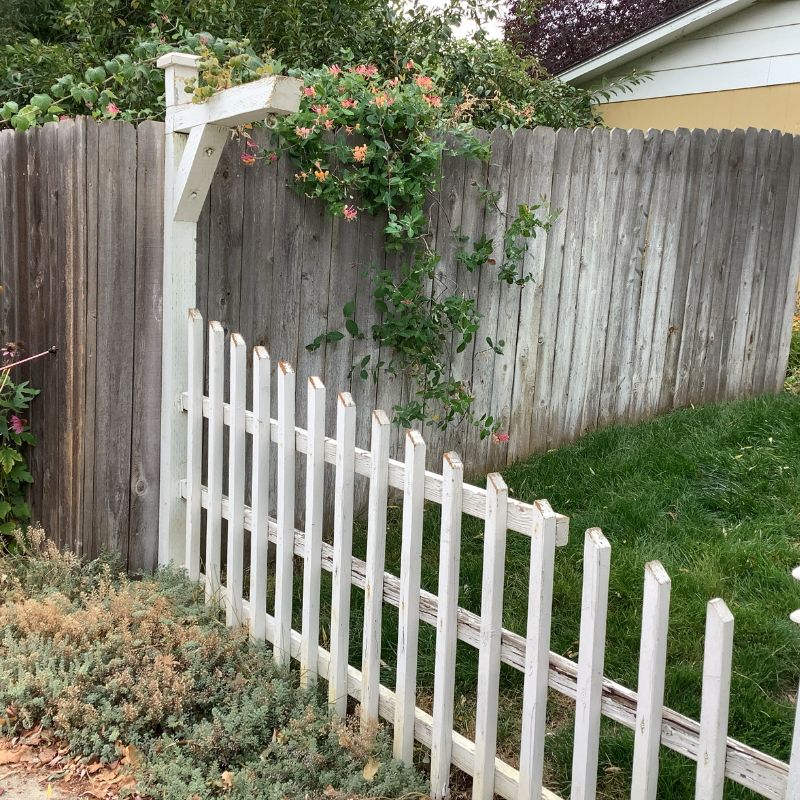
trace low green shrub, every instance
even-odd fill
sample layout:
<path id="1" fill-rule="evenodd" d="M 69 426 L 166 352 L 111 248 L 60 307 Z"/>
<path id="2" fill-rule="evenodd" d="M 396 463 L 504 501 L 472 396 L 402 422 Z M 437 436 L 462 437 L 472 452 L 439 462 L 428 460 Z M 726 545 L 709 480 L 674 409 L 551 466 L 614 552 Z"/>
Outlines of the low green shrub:
<path id="1" fill-rule="evenodd" d="M 285 797 L 397 797 L 426 791 L 425 781 L 413 770 L 392 760 L 389 741 L 382 731 L 362 735 L 357 726 L 333 720 L 317 694 L 299 687 L 295 675 L 275 666 L 268 648 L 251 644 L 243 630 L 229 630 L 203 605 L 202 594 L 178 575 L 167 573 L 137 581 L 125 578 L 111 559 L 85 563 L 61 553 L 35 528 L 0 557 L 0 699 L 2 734 L 18 734 L 42 724 L 68 743 L 74 752 L 106 761 L 117 759 L 120 747 L 134 745 L 143 755 L 135 769 L 137 791 L 144 796 L 174 800 L 222 797 L 279 800 Z"/>

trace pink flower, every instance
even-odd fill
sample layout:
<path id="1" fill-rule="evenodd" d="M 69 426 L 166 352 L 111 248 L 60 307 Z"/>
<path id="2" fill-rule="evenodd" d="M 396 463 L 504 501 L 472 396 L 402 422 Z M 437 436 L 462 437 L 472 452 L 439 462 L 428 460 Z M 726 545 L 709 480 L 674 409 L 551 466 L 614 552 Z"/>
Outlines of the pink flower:
<path id="1" fill-rule="evenodd" d="M 298 137 L 305 139 L 309 137 L 312 133 L 312 129 L 307 127 L 296 127 L 295 132 Z"/>
<path id="2" fill-rule="evenodd" d="M 425 91 L 428 91 L 433 88 L 434 84 L 432 78 L 425 76 L 417 76 L 415 79 L 416 84 Z"/>
<path id="3" fill-rule="evenodd" d="M 15 434 L 21 434 L 24 430 L 26 424 L 26 420 L 22 419 L 15 415 L 11 415 L 10 420 L 10 426 Z"/>
<path id="4" fill-rule="evenodd" d="M 353 108 L 357 107 L 358 103 L 356 100 L 350 98 L 346 98 L 341 101 L 341 106 L 344 108 Z"/>
<path id="5" fill-rule="evenodd" d="M 106 113 L 111 116 L 114 116 L 120 112 L 120 110 L 114 102 L 110 102 L 106 107 Z"/>
<path id="6" fill-rule="evenodd" d="M 374 101 L 375 106 L 379 108 L 387 107 L 393 104 L 394 98 L 384 92 L 383 92 L 375 96 Z"/>
<path id="7" fill-rule="evenodd" d="M 253 153 L 243 152 L 240 157 L 242 163 L 249 166 L 254 164 L 256 160 L 256 156 Z"/>
<path id="8" fill-rule="evenodd" d="M 414 70 L 416 66 L 413 60 L 409 59 L 406 63 L 404 68 L 408 71 L 412 71 Z"/>
<path id="9" fill-rule="evenodd" d="M 341 67 L 337 63 L 328 68 L 328 73 L 334 76 L 338 76 L 342 71 Z"/>
<path id="10" fill-rule="evenodd" d="M 246 142 L 246 146 L 250 149 L 255 150 L 257 150 L 259 146 L 253 139 L 249 138 L 248 138 Z"/>
<path id="11" fill-rule="evenodd" d="M 316 95 L 316 91 L 314 87 L 312 86 L 307 86 L 309 87 L 304 87 L 303 90 L 304 95 L 308 97 L 312 97 Z"/>
<path id="12" fill-rule="evenodd" d="M 353 156 L 354 161 L 359 162 L 364 162 L 367 154 L 367 145 L 355 146 L 352 150 Z"/>
<path id="13" fill-rule="evenodd" d="M 510 437 L 507 432 L 501 432 L 493 434 L 493 438 L 496 443 L 505 443 L 509 442 Z"/>
<path id="14" fill-rule="evenodd" d="M 354 73 L 367 78 L 372 78 L 376 76 L 378 72 L 377 67 L 373 65 L 359 65 L 351 70 Z"/>
<path id="15" fill-rule="evenodd" d="M 424 99 L 426 103 L 430 106 L 434 108 L 440 108 L 442 102 L 440 97 L 435 95 L 424 95 Z"/>
<path id="16" fill-rule="evenodd" d="M 388 81 L 388 85 L 393 88 L 397 86 L 400 82 L 400 81 L 399 77 L 395 77 Z"/>
<path id="17" fill-rule="evenodd" d="M 59 116 L 59 121 L 65 121 L 71 118 L 67 114 L 63 114 Z"/>
<path id="18" fill-rule="evenodd" d="M 342 212 L 344 217 L 347 221 L 352 221 L 356 219 L 358 213 L 356 208 L 351 205 L 345 205 Z"/>
<path id="19" fill-rule="evenodd" d="M 316 104 L 312 106 L 312 111 L 319 116 L 323 116 L 327 114 L 330 109 L 329 105 L 323 104 Z"/>
<path id="20" fill-rule="evenodd" d="M 324 121 L 324 126 L 326 130 L 331 130 L 334 126 L 334 120 L 329 118 Z"/>
<path id="21" fill-rule="evenodd" d="M 270 152 L 268 156 L 270 163 L 274 163 L 278 161 L 279 155 L 275 152 Z"/>

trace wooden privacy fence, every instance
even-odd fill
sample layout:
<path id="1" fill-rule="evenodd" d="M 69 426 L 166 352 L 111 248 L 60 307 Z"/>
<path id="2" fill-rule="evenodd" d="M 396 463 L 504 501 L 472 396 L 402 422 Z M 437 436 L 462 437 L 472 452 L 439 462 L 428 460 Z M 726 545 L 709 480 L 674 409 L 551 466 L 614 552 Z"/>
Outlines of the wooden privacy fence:
<path id="1" fill-rule="evenodd" d="M 502 420 L 510 442 L 481 441 L 472 429 L 424 430 L 429 467 L 438 464 L 444 451 L 455 448 L 476 471 L 498 468 L 533 451 L 557 445 L 601 424 L 638 419 L 669 408 L 779 390 L 787 358 L 800 248 L 797 220 L 800 189 L 800 138 L 775 132 L 540 130 L 492 133 L 493 155 L 490 165 L 446 158 L 441 193 L 430 205 L 441 280 L 476 298 L 485 316 L 473 347 L 452 357 L 452 371 L 470 381 L 477 408 Z M 160 123 L 101 123 L 81 118 L 25 132 L 0 131 L 0 279 L 5 287 L 0 324 L 6 338 L 22 339 L 31 353 L 56 343 L 60 357 L 34 364 L 27 374 L 43 390 L 30 415 L 40 444 L 33 452 L 33 509 L 57 542 L 93 554 L 106 547 L 120 552 L 132 568 L 155 566 L 157 548 L 163 233 L 164 126 Z M 349 390 L 358 405 L 356 443 L 367 446 L 370 407 L 390 408 L 409 395 L 401 380 L 381 376 L 377 383 L 349 377 L 351 364 L 374 352 L 370 339 L 329 344 L 310 354 L 304 344 L 340 321 L 343 304 L 355 298 L 357 324 L 367 332 L 376 319 L 365 269 L 386 263 L 380 221 L 364 215 L 353 224 L 327 216 L 321 204 L 288 192 L 294 170 L 288 161 L 244 167 L 238 142 L 227 143 L 198 226 L 197 305 L 204 315 L 289 359 L 300 371 Z M 480 201 L 474 183 L 498 193 L 500 212 L 545 196 L 560 213 L 550 233 L 535 239 L 523 266 L 536 280 L 525 288 L 501 286 L 490 269 L 471 275 L 457 265 L 452 228 L 501 240 L 507 218 Z M 486 337 L 507 342 L 498 358 L 482 345 Z M 396 456 L 403 448 L 403 434 L 395 429 L 389 450 Z M 328 414 L 334 414 L 335 398 L 327 397 Z"/>
<path id="2" fill-rule="evenodd" d="M 204 325 L 200 312 L 189 312 L 188 345 L 189 384 L 181 402 L 188 418 L 188 471 L 180 492 L 186 503 L 185 564 L 191 579 L 205 583 L 207 602 L 224 604 L 228 625 L 249 625 L 252 636 L 272 642 L 275 659 L 284 666 L 297 659 L 304 684 L 326 679 L 331 710 L 342 718 L 347 712 L 349 696 L 359 702 L 362 725 L 371 726 L 381 717 L 393 725 L 394 755 L 411 764 L 415 741 L 430 749 L 432 797 L 447 797 L 452 765 L 473 777 L 473 799 L 490 800 L 495 793 L 510 800 L 558 799 L 542 784 L 548 688 L 576 701 L 571 800 L 593 800 L 596 791 L 601 715 L 635 731 L 631 794 L 632 800 L 654 800 L 662 744 L 696 762 L 696 800 L 721 800 L 726 777 L 771 800 L 794 798 L 800 782 L 800 723 L 796 726 L 792 762 L 788 765 L 727 736 L 734 619 L 723 600 L 714 598 L 707 607 L 700 722 L 663 707 L 671 579 L 657 560 L 645 565 L 638 692 L 603 677 L 611 547 L 599 529 L 589 529 L 585 535 L 579 654 L 577 663 L 549 650 L 556 544 L 566 540 L 568 520 L 555 513 L 544 499 L 529 505 L 509 498 L 501 475 L 489 474 L 485 490 L 463 483 L 464 466 L 455 452 L 444 455 L 441 473 L 425 471 L 426 444 L 419 432 L 406 433 L 404 462 L 389 458 L 389 419 L 383 411 L 372 412 L 370 449 L 356 447 L 357 409 L 349 392 L 337 395 L 336 438 L 325 435 L 326 388 L 317 376 L 307 379 L 307 428 L 296 428 L 295 371 L 285 360 L 277 365 L 277 419 L 271 418 L 271 361 L 263 346 L 252 350 L 252 411 L 246 410 L 247 346 L 239 333 L 229 336 L 229 395 L 224 399 L 225 337 L 221 324 L 210 323 L 208 344 L 209 394 L 203 388 Z M 523 636 L 502 628 L 506 540 L 508 535 L 531 537 L 527 634 Z M 525 674 L 519 768 L 497 757 L 500 670 L 502 662 Z M 485 520 L 481 611 L 479 616 L 458 606 L 461 522 L 464 514 Z M 479 649 L 474 741 L 453 730 L 457 640 Z M 438 595 L 420 590 L 424 501 L 441 506 Z M 417 650 L 420 622 L 436 627 L 433 714 L 417 707 Z M 389 486 L 403 491 L 400 577 L 384 571 Z M 380 684 L 382 612 L 386 603 L 399 609 L 395 688 Z M 355 475 L 368 480 L 368 533 L 366 562 L 352 556 Z M 364 592 L 362 661 L 359 666 L 349 663 L 352 587 Z M 335 468 L 335 507 L 332 544 L 323 539 L 324 466 Z M 329 648 L 320 647 L 321 570 L 332 573 Z M 295 557 L 302 561 L 301 630 L 292 628 Z M 296 461 L 305 458 L 305 497 L 296 498 Z M 251 453 L 250 505 L 245 505 L 247 437 Z M 270 516 L 270 474 L 276 473 L 276 515 Z M 305 505 L 304 529 L 295 527 L 295 505 Z M 270 541 L 275 544 L 274 575 L 267 559 Z M 205 485 L 202 480 L 204 437 L 207 445 Z M 244 583 L 246 554 L 250 561 L 249 586 Z M 228 491 L 222 494 L 226 466 Z M 229 449 L 222 451 L 226 428 Z"/>

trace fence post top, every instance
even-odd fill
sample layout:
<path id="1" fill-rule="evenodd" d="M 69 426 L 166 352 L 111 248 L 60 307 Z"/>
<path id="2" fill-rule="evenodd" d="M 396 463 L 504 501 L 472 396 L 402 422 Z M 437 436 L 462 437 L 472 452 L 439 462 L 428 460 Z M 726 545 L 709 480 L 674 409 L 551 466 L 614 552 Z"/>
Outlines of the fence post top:
<path id="1" fill-rule="evenodd" d="M 165 69 L 176 66 L 183 67 L 187 67 L 193 69 L 198 69 L 199 63 L 202 57 L 192 54 L 175 51 L 167 53 L 159 57 L 156 63 L 157 67 L 161 69 Z"/>

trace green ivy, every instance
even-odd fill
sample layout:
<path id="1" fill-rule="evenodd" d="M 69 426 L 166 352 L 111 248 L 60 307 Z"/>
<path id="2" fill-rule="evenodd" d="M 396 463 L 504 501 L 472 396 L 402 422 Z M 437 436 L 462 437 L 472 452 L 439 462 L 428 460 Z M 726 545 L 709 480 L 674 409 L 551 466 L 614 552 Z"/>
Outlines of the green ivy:
<path id="1" fill-rule="evenodd" d="M 442 155 L 446 154 L 489 161 L 490 146 L 478 139 L 468 124 L 453 122 L 457 100 L 443 94 L 438 80 L 410 58 L 398 74 L 385 78 L 374 64 L 335 64 L 316 70 L 289 70 L 304 81 L 299 112 L 273 121 L 273 146 L 262 151 L 247 134 L 241 160 L 248 165 L 259 159 L 275 162 L 279 150 L 288 154 L 297 166 L 294 186 L 302 195 L 322 201 L 330 213 L 351 222 L 364 213 L 385 217 L 385 249 L 400 254 L 399 266 L 391 270 L 370 264 L 372 300 L 379 321 L 363 332 L 355 319 L 355 301 L 344 305 L 341 328 L 322 332 L 306 346 L 310 350 L 351 338 L 371 337 L 383 355 L 375 364 L 368 355 L 352 366 L 352 373 L 364 379 L 382 372 L 405 378 L 412 390 L 408 402 L 394 407 L 394 421 L 406 427 L 419 420 L 442 428 L 465 421 L 478 427 L 483 438 L 497 431 L 504 423 L 473 407 L 474 398 L 467 379 L 452 373 L 453 354 L 464 351 L 478 332 L 481 316 L 474 300 L 452 285 L 442 285 L 435 272 L 440 257 L 433 252 L 425 202 L 440 188 Z M 493 269 L 499 281 L 524 287 L 533 277 L 520 269 L 531 238 L 551 224 L 543 206 L 518 206 L 499 243 L 485 236 L 474 242 L 456 231 L 460 247 L 455 259 L 469 271 Z M 200 103 L 217 91 L 248 79 L 280 71 L 281 65 L 241 53 L 225 61 L 208 48 L 202 54 L 199 81 L 186 87 Z M 484 190 L 479 196 L 501 213 L 492 194 Z M 487 339 L 488 349 L 501 354 L 503 344 Z"/>
<path id="2" fill-rule="evenodd" d="M 30 521 L 30 509 L 25 499 L 27 486 L 32 480 L 24 452 L 27 446 L 35 445 L 35 439 L 24 416 L 32 400 L 39 392 L 26 382 L 16 383 L 10 378 L 10 371 L 7 367 L 0 374 L 0 535 L 6 536 Z M 8 344 L 3 352 L 8 352 Z"/>

